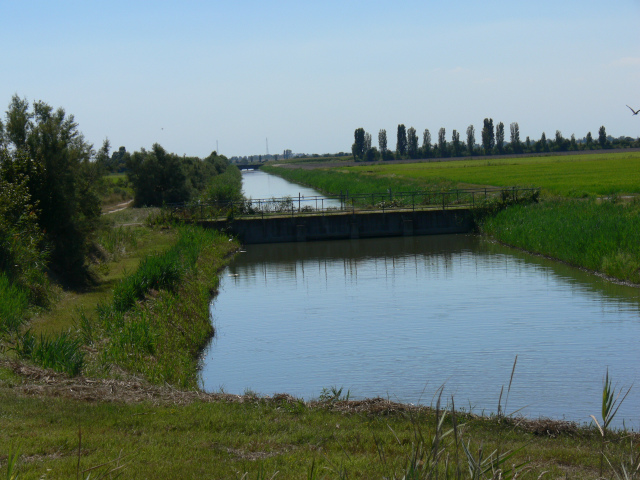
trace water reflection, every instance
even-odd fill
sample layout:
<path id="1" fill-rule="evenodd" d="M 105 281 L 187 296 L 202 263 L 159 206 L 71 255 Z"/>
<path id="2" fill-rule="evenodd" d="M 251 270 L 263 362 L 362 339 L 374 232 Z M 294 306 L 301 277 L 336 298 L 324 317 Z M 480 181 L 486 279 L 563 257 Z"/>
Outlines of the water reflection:
<path id="1" fill-rule="evenodd" d="M 495 411 L 501 386 L 507 383 L 515 354 L 519 358 L 508 410 L 522 408 L 530 416 L 549 416 L 584 421 L 598 411 L 602 377 L 607 366 L 614 378 L 628 385 L 639 380 L 637 339 L 640 333 L 640 301 L 637 289 L 616 285 L 567 266 L 503 248 L 473 236 L 454 235 L 249 246 L 225 272 L 221 292 L 211 308 L 218 334 L 206 356 L 202 377 L 206 389 L 242 393 L 246 387 L 264 394 L 286 392 L 306 398 L 316 397 L 323 387 L 342 386 L 357 397 L 386 396 L 405 402 L 430 402 L 430 395 L 443 383 L 448 394 L 456 394 L 456 403 L 478 411 Z M 638 427 L 639 391 L 635 388 L 618 415 Z"/>

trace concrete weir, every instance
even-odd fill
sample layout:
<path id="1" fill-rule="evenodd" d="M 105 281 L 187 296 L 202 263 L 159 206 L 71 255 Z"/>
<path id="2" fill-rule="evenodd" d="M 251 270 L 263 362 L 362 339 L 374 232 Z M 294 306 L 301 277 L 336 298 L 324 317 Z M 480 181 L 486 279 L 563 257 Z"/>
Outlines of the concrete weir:
<path id="1" fill-rule="evenodd" d="M 236 236 L 245 244 L 251 244 L 368 238 L 382 237 L 462 233 L 469 233 L 473 226 L 471 211 L 465 209 L 450 210 L 400 211 L 372 212 L 361 212 L 325 215 L 306 214 L 306 215 L 207 221 L 198 222 L 202 226 L 224 230 Z"/>

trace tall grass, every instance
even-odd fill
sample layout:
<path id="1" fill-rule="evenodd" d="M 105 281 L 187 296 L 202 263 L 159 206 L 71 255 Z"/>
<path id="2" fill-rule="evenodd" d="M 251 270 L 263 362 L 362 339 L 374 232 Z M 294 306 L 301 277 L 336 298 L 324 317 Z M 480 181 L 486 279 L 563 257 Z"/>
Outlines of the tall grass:
<path id="1" fill-rule="evenodd" d="M 379 175 L 370 173 L 365 169 L 346 168 L 318 169 L 309 170 L 303 169 L 294 169 L 278 167 L 263 167 L 264 171 L 280 176 L 290 181 L 310 186 L 330 195 L 347 194 L 363 194 L 382 193 L 390 190 L 394 192 L 410 192 L 426 190 L 437 192 L 456 188 L 457 184 L 451 181 L 438 178 L 432 179 L 429 184 L 407 177 L 400 177 L 392 175 Z"/>
<path id="2" fill-rule="evenodd" d="M 81 371 L 84 364 L 84 354 L 81 349 L 81 341 L 67 332 L 62 332 L 57 335 L 47 336 L 41 335 L 39 339 L 28 329 L 25 333 L 20 336 L 16 344 L 15 350 L 21 358 L 30 360 L 44 368 L 49 368 L 58 371 L 64 372 L 72 376 L 78 375 Z"/>
<path id="3" fill-rule="evenodd" d="M 4 273 L 0 273 L 0 334 L 5 334 L 18 333 L 20 329 L 24 324 L 26 320 L 26 313 L 29 302 L 29 296 L 27 292 L 11 282 Z"/>
<path id="4" fill-rule="evenodd" d="M 198 355 L 213 333 L 208 306 L 218 281 L 216 273 L 223 264 L 227 255 L 237 248 L 237 244 L 218 232 L 195 227 L 180 227 L 176 244 L 163 254 L 150 256 L 143 260 L 136 271 L 121 282 L 114 290 L 113 303 L 99 306 L 99 319 L 97 327 L 108 340 L 103 349 L 101 363 L 106 366 L 116 364 L 129 371 L 141 373 L 149 380 L 155 383 L 168 383 L 185 387 L 197 386 Z M 150 301 L 138 302 L 145 297 L 152 297 Z M 85 325 L 83 332 L 89 332 Z"/>
<path id="5" fill-rule="evenodd" d="M 640 284 L 640 203 L 625 204 L 608 201 L 600 203 L 594 200 L 553 200 L 534 204 L 513 206 L 485 219 L 482 225 L 482 231 L 494 237 L 505 244 L 559 259 L 573 265 L 600 272 L 618 279 Z"/>

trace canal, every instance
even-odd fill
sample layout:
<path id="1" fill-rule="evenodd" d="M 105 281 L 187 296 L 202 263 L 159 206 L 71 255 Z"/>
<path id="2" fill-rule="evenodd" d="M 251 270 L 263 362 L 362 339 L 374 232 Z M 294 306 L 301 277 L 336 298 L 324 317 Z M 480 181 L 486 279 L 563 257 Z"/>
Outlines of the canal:
<path id="1" fill-rule="evenodd" d="M 446 397 L 455 396 L 456 405 L 477 413 L 496 412 L 502 385 L 506 390 L 516 355 L 517 363 L 506 411 L 519 411 L 530 418 L 546 417 L 584 422 L 600 412 L 602 379 L 607 369 L 619 386 L 636 385 L 618 413 L 618 426 L 640 427 L 640 292 L 635 288 L 618 285 L 565 265 L 512 250 L 473 235 L 428 236 L 248 246 L 222 274 L 220 293 L 210 306 L 216 334 L 205 356 L 201 379 L 206 390 L 241 394 L 249 391 L 265 395 L 284 392 L 307 399 L 317 398 L 325 388 L 338 387 L 353 398 L 382 397 L 401 402 L 431 404 L 435 392 L 443 385 Z M 261 172 L 245 173 L 245 194 L 255 198 L 286 195 L 297 196 L 300 187 Z M 262 183 L 260 195 L 247 191 L 252 182 Z M 268 191 L 266 183 L 278 184 L 278 192 Z"/>

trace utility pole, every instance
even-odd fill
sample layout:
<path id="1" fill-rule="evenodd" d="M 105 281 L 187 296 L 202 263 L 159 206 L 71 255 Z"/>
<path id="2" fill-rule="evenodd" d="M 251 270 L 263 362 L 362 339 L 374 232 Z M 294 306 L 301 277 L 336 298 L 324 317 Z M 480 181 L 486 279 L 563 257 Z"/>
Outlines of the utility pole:
<path id="1" fill-rule="evenodd" d="M 266 155 L 268 156 L 269 154 L 268 139 L 267 137 L 266 139 Z"/>

